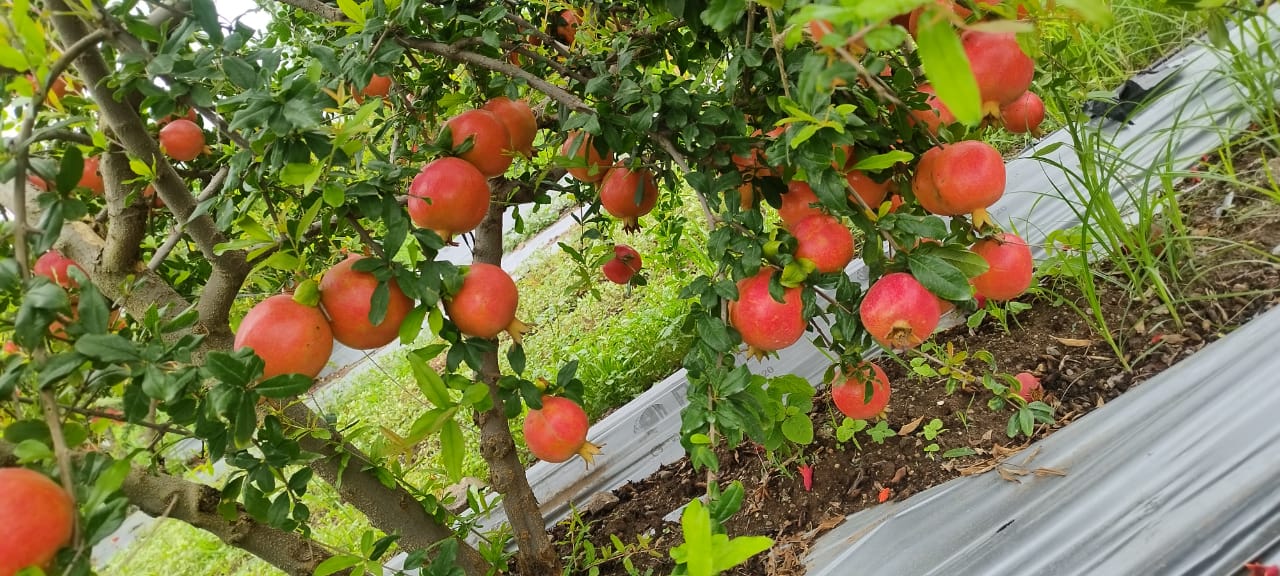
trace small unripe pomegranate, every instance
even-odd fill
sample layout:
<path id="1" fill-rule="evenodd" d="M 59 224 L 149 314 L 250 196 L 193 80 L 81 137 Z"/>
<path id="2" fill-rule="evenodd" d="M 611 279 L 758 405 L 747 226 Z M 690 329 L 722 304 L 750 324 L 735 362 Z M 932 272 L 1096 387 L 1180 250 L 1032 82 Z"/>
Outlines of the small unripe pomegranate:
<path id="1" fill-rule="evenodd" d="M 588 467 L 593 463 L 594 457 L 600 453 L 599 447 L 587 441 L 586 437 L 589 430 L 589 420 L 584 410 L 570 399 L 553 396 L 542 396 L 542 408 L 529 411 L 523 423 L 523 429 L 526 443 L 531 453 L 541 460 L 552 463 L 559 463 L 567 461 L 575 455 L 581 456 Z"/>
<path id="2" fill-rule="evenodd" d="M 860 305 L 859 312 L 863 326 L 882 347 L 895 350 L 915 348 L 932 335 L 940 320 L 941 313 L 937 298 L 910 274 L 899 272 L 885 275 L 869 288 Z"/>
<path id="3" fill-rule="evenodd" d="M 1030 402 L 1042 399 L 1044 395 L 1044 391 L 1041 384 L 1040 379 L 1033 374 L 1028 372 L 1022 372 L 1014 376 L 1021 386 L 1018 393 L 1025 401 Z"/>
<path id="4" fill-rule="evenodd" d="M 1004 301 L 1016 298 L 1026 292 L 1032 281 L 1034 264 L 1030 250 L 1023 239 L 1011 233 L 1005 233 L 977 241 L 972 248 L 973 252 L 983 258 L 989 265 L 988 271 L 970 280 L 978 293 L 992 300 Z"/>
<path id="5" fill-rule="evenodd" d="M 803 314 L 801 291 L 798 287 L 784 288 L 784 302 L 775 301 L 769 291 L 769 282 L 775 270 L 771 268 L 762 268 L 756 275 L 742 279 L 737 283 L 738 299 L 728 304 L 729 322 L 738 330 L 748 347 L 748 357 L 758 357 L 785 348 L 797 342 L 803 335 L 807 327 Z"/>
<path id="6" fill-rule="evenodd" d="M 830 273 L 843 270 L 853 259 L 855 251 L 855 243 L 851 230 L 834 216 L 819 214 L 804 219 L 790 227 L 790 232 L 797 238 L 796 258 L 809 260 L 814 263 L 816 270 L 822 273 Z"/>
<path id="7" fill-rule="evenodd" d="M 885 372 L 876 364 L 869 362 L 862 362 L 849 376 L 838 374 L 831 387 L 832 398 L 838 409 L 848 418 L 867 420 L 875 417 L 884 411 L 890 399 L 891 391 Z M 867 382 L 872 382 L 872 394 L 869 401 L 866 396 Z"/>
<path id="8" fill-rule="evenodd" d="M 623 285 L 628 284 L 633 276 L 640 271 L 642 264 L 641 254 L 629 246 L 623 245 L 615 245 L 614 250 L 615 256 L 601 267 L 605 276 L 612 282 Z"/>

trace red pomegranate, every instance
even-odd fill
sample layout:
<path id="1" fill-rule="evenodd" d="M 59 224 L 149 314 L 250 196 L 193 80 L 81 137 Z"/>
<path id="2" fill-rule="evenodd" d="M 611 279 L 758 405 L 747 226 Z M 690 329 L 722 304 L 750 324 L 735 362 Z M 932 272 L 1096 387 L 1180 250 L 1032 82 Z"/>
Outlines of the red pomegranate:
<path id="1" fill-rule="evenodd" d="M 498 116 L 487 110 L 473 109 L 462 113 L 446 122 L 446 126 L 451 130 L 452 144 L 455 149 L 462 145 L 468 138 L 474 138 L 472 149 L 457 156 L 474 165 L 485 177 L 494 177 L 503 174 L 511 164 L 513 158 L 508 154 L 503 154 L 503 150 L 510 148 L 511 139 L 506 127 Z"/>
<path id="2" fill-rule="evenodd" d="M 1014 376 L 1020 385 L 1018 395 L 1028 402 L 1032 402 L 1043 398 L 1044 392 L 1040 379 L 1033 374 L 1028 372 L 1022 372 Z"/>
<path id="3" fill-rule="evenodd" d="M 510 142 L 508 150 L 527 157 L 533 154 L 533 145 L 538 127 L 536 119 L 530 106 L 523 100 L 514 100 L 504 97 L 490 99 L 482 108 L 492 113 L 504 124 L 508 132 Z"/>
<path id="4" fill-rule="evenodd" d="M 767 157 L 760 147 L 753 146 L 748 156 L 732 156 L 731 160 L 742 173 L 758 177 L 778 176 L 780 171 L 767 163 Z M 776 126 L 765 135 L 767 139 L 774 139 L 786 132 L 786 126 Z M 762 131 L 758 129 L 752 132 L 751 137 L 761 137 Z"/>
<path id="5" fill-rule="evenodd" d="M 771 268 L 762 268 L 756 275 L 742 279 L 737 283 L 738 299 L 729 303 L 728 309 L 730 323 L 741 333 L 743 341 L 748 345 L 748 357 L 758 357 L 785 348 L 797 342 L 804 334 L 807 324 L 803 316 L 803 307 L 800 287 L 784 288 L 784 302 L 778 302 L 769 294 L 769 282 L 775 270 Z"/>
<path id="6" fill-rule="evenodd" d="M 179 119 L 168 123 L 159 131 L 159 141 L 161 150 L 171 158 L 178 161 L 190 161 L 195 159 L 204 151 L 206 144 L 205 135 L 198 125 L 188 119 Z"/>
<path id="7" fill-rule="evenodd" d="M 15 354 L 19 354 L 23 351 L 16 343 L 10 340 L 4 342 L 3 348 L 0 348 L 0 356 L 6 356 Z"/>
<path id="8" fill-rule="evenodd" d="M 872 210 L 878 209 L 888 195 L 889 187 L 888 182 L 880 183 L 872 179 L 863 172 L 856 170 L 851 170 L 846 175 L 846 180 L 856 193 Z M 857 205 L 853 195 L 849 195 L 850 200 Z"/>
<path id="9" fill-rule="evenodd" d="M 32 274 L 46 277 L 63 287 L 69 289 L 78 287 L 78 282 L 67 272 L 71 267 L 75 267 L 83 272 L 85 271 L 72 259 L 67 257 L 55 250 L 49 250 L 40 256 L 32 267 Z"/>
<path id="10" fill-rule="evenodd" d="M 450 318 L 462 334 L 491 340 L 503 331 L 507 331 L 515 342 L 521 342 L 523 334 L 528 331 L 528 326 L 516 318 L 519 300 L 517 288 L 511 277 L 500 267 L 490 264 L 477 262 L 470 265 L 465 273 L 461 288 L 445 301 L 445 309 Z"/>
<path id="11" fill-rule="evenodd" d="M 863 325 L 881 347 L 897 350 L 914 348 L 931 336 L 939 322 L 941 314 L 937 298 L 908 273 L 897 272 L 885 275 L 872 285 L 864 296 L 859 308 L 859 314 Z"/>
<path id="12" fill-rule="evenodd" d="M 442 157 L 427 164 L 413 180 L 408 191 L 407 209 L 414 224 L 422 228 L 433 230 L 448 242 L 454 235 L 468 232 L 477 227 L 487 214 L 490 204 L 490 191 L 486 177 L 470 163 L 455 157 Z"/>
<path id="13" fill-rule="evenodd" d="M 852 261 L 855 251 L 855 242 L 851 231 L 836 217 L 824 214 L 819 214 L 804 219 L 790 227 L 790 232 L 797 238 L 797 246 L 794 256 L 799 259 L 806 259 L 812 262 L 820 273 L 831 273 L 841 271 Z"/>
<path id="14" fill-rule="evenodd" d="M 1012 103 L 1028 90 L 1034 77 L 1035 66 L 1033 60 L 1022 51 L 1013 33 L 989 33 L 970 31 L 963 34 L 962 43 L 978 85 L 984 108 L 988 113 L 998 114 L 999 107 Z"/>
<path id="15" fill-rule="evenodd" d="M 652 173 L 645 169 L 632 170 L 620 164 L 609 170 L 600 185 L 600 200 L 604 210 L 614 217 L 623 220 L 623 231 L 634 231 L 639 229 L 638 219 L 652 211 L 657 202 L 658 192 Z"/>
<path id="16" fill-rule="evenodd" d="M 414 301 L 405 294 L 394 279 L 389 282 L 389 299 L 382 323 L 375 325 L 369 319 L 373 295 L 379 283 L 372 273 L 353 270 L 354 264 L 365 257 L 353 253 L 344 260 L 325 272 L 319 284 L 321 305 L 329 318 L 334 338 L 339 342 L 351 348 L 362 350 L 378 348 L 390 343 L 398 337 L 401 325 L 414 306 Z"/>
<path id="17" fill-rule="evenodd" d="M 993 237 L 980 240 L 973 245 L 972 251 L 983 258 L 989 265 L 988 271 L 970 280 L 978 293 L 990 299 L 998 301 L 1006 301 L 1022 295 L 1031 286 L 1033 271 L 1033 260 L 1029 247 L 1023 239 L 1011 233 L 1004 233 Z"/>
<path id="18" fill-rule="evenodd" d="M 1031 91 L 1027 91 L 1013 102 L 1001 107 L 1000 112 L 1001 121 L 1005 129 L 1014 133 L 1027 133 L 1038 134 L 1040 125 L 1044 120 L 1046 113 L 1045 106 L 1040 97 Z"/>
<path id="19" fill-rule="evenodd" d="M 589 467 L 593 462 L 594 457 L 600 453 L 599 447 L 587 441 L 586 437 L 589 429 L 589 420 L 584 410 L 570 399 L 554 396 L 542 396 L 542 408 L 528 411 L 523 424 L 523 429 L 526 443 L 531 453 L 540 460 L 552 463 L 559 463 L 567 461 L 575 455 L 580 455 Z"/>
<path id="20" fill-rule="evenodd" d="M 869 362 L 863 362 L 847 377 L 837 374 L 837 381 L 831 385 L 832 398 L 839 411 L 849 418 L 866 420 L 876 417 L 884 411 L 890 399 L 891 389 L 885 372 L 876 364 Z M 872 382 L 872 394 L 869 400 L 865 397 L 868 380 Z"/>
<path id="21" fill-rule="evenodd" d="M 921 156 L 912 184 L 912 189 L 920 205 L 931 213 L 948 216 L 957 216 L 969 213 L 979 213 L 985 216 L 985 209 L 995 203 L 1003 194 L 1006 183 L 1006 173 L 1002 157 L 996 149 L 984 142 L 972 140 L 950 144 L 943 144 L 930 149 Z"/>
<path id="22" fill-rule="evenodd" d="M 101 196 L 105 193 L 105 185 L 100 170 L 100 156 L 93 156 L 85 159 L 84 158 L 82 175 L 77 185 L 90 190 L 94 195 Z"/>
<path id="23" fill-rule="evenodd" d="M 554 27 L 554 34 L 558 37 L 566 44 L 572 46 L 576 39 L 576 34 L 583 20 L 581 12 L 576 9 L 569 9 L 561 12 Z"/>
<path id="24" fill-rule="evenodd" d="M 334 338 L 328 321 L 318 308 L 302 304 L 294 300 L 293 295 L 279 294 L 268 298 L 257 304 L 245 315 L 235 335 L 234 349 L 251 348 L 265 363 L 263 380 L 285 374 L 300 374 L 314 379 L 326 365 L 332 351 Z"/>
<path id="25" fill-rule="evenodd" d="M 584 166 L 567 168 L 569 174 L 579 181 L 590 183 L 599 181 L 604 178 L 614 161 L 613 152 L 606 150 L 602 156 L 595 146 L 593 138 L 590 134 L 571 130 L 560 150 L 560 155 L 575 160 L 577 164 L 587 164 Z"/>
<path id="26" fill-rule="evenodd" d="M 0 576 L 10 576 L 27 567 L 47 567 L 59 549 L 70 543 L 76 514 L 72 499 L 61 486 L 42 474 L 28 469 L 16 468 L 0 468 Z"/>
<path id="27" fill-rule="evenodd" d="M 815 215 L 826 214 L 816 205 L 820 203 L 815 193 L 807 183 L 798 181 L 788 182 L 788 191 L 781 195 L 781 206 L 778 211 L 783 223 L 788 226 Z"/>
<path id="28" fill-rule="evenodd" d="M 917 122 L 924 124 L 931 135 L 937 136 L 940 127 L 957 122 L 955 117 L 937 95 L 933 87 L 928 84 L 923 84 L 917 89 L 921 92 L 929 95 L 926 102 L 930 110 L 910 110 L 910 119 L 913 124 Z"/>
<path id="29" fill-rule="evenodd" d="M 393 80 L 388 76 L 381 76 L 374 73 L 367 84 L 359 93 L 357 99 L 358 104 L 363 101 L 363 97 L 372 97 L 381 98 L 388 95 Z"/>
<path id="30" fill-rule="evenodd" d="M 807 30 L 809 35 L 815 44 L 821 45 L 824 38 L 829 34 L 834 33 L 834 25 L 828 20 L 815 19 L 810 21 L 807 26 Z"/>
<path id="31" fill-rule="evenodd" d="M 635 250 L 629 246 L 623 245 L 615 245 L 614 249 L 615 257 L 602 265 L 603 274 L 612 282 L 625 285 L 629 283 L 631 279 L 642 267 L 641 255 Z"/>

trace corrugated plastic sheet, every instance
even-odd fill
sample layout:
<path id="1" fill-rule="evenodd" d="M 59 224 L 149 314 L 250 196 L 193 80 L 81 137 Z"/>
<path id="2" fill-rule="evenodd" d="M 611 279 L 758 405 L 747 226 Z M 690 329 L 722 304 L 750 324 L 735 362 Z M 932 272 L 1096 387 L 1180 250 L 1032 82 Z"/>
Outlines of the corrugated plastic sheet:
<path id="1" fill-rule="evenodd" d="M 1108 121 L 1090 129 L 1098 131 L 1119 152 L 1129 177 L 1114 180 L 1111 191 L 1118 203 L 1125 203 L 1131 194 L 1142 194 L 1160 181 L 1140 176 L 1151 167 L 1167 164 L 1179 169 L 1221 145 L 1224 138 L 1241 130 L 1249 122 L 1242 95 L 1224 78 L 1225 56 L 1206 46 L 1193 45 L 1154 67 L 1149 73 L 1171 75 L 1170 89 L 1133 117 L 1129 125 Z M 679 442 L 680 410 L 686 403 L 687 378 L 681 369 L 591 428 L 588 439 L 604 446 L 604 452 L 588 471 L 577 458 L 563 464 L 536 463 L 527 474 L 549 523 L 567 517 L 571 503 L 579 506 L 596 493 L 615 489 L 628 482 L 649 476 L 661 466 L 685 456 Z M 1039 141 L 1007 165 L 1007 192 L 990 212 L 996 220 L 1019 233 L 1033 246 L 1042 244 L 1049 233 L 1079 225 L 1077 211 L 1063 197 L 1074 199 L 1069 174 L 1080 171 L 1080 159 L 1071 147 L 1071 136 L 1060 130 Z M 829 362 L 809 340 L 803 340 L 771 360 L 747 362 L 753 372 L 765 375 L 791 373 L 818 384 Z M 845 272 L 865 284 L 866 268 L 857 260 Z M 500 510 L 480 524 L 489 528 L 504 520 Z M 1044 255 L 1043 247 L 1032 248 L 1038 258 Z M 1268 14 L 1280 13 L 1274 5 Z M 1057 167 L 1036 157 L 1061 165 Z"/>

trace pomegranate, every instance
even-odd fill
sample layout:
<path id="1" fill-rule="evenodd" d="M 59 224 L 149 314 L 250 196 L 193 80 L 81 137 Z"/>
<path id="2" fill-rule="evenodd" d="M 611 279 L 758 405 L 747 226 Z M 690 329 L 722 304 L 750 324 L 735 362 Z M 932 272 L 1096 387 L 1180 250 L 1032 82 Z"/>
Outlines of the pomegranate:
<path id="1" fill-rule="evenodd" d="M 528 157 L 533 155 L 533 145 L 538 127 L 537 122 L 532 110 L 524 100 L 512 100 L 505 97 L 499 97 L 489 100 L 482 108 L 491 112 L 503 123 L 508 132 L 509 140 L 508 150 Z"/>
<path id="2" fill-rule="evenodd" d="M 10 340 L 5 342 L 2 349 L 0 349 L 0 355 L 6 356 L 15 354 L 19 354 L 22 352 L 20 347 L 13 341 Z"/>
<path id="3" fill-rule="evenodd" d="M 194 123 L 198 117 L 197 111 L 193 108 L 189 108 L 186 113 L 182 117 Z M 169 114 L 157 121 L 158 126 L 164 126 L 178 118 L 172 114 Z"/>
<path id="4" fill-rule="evenodd" d="M 807 183 L 798 181 L 793 181 L 788 184 L 788 191 L 781 195 L 781 206 L 778 211 L 784 224 L 792 225 L 811 216 L 825 214 L 823 210 L 815 205 L 819 203 L 819 199 Z"/>
<path id="5" fill-rule="evenodd" d="M 161 208 L 165 207 L 165 203 L 157 194 L 153 184 L 149 184 L 141 193 L 141 197 L 145 202 L 149 202 L 152 208 Z"/>
<path id="6" fill-rule="evenodd" d="M 1039 126 L 1043 122 L 1046 113 L 1044 104 L 1040 97 L 1031 91 L 1027 91 L 1013 102 L 1000 108 L 1000 115 L 1002 123 L 1005 129 L 1014 133 L 1030 133 L 1036 136 L 1039 132 Z"/>
<path id="7" fill-rule="evenodd" d="M 600 185 L 600 202 L 607 213 L 622 220 L 624 231 L 634 231 L 639 229 L 638 219 L 652 211 L 657 202 L 658 192 L 652 173 L 645 169 L 632 170 L 620 164 L 610 169 Z M 637 203 L 637 195 L 641 196 Z"/>
<path id="8" fill-rule="evenodd" d="M 1022 372 L 1014 376 L 1020 385 L 1017 394 L 1029 403 L 1043 398 L 1044 391 L 1039 378 L 1033 374 L 1028 372 Z"/>
<path id="9" fill-rule="evenodd" d="M 452 144 L 455 149 L 460 146 L 469 138 L 474 138 L 472 148 L 458 156 L 474 165 L 485 177 L 494 177 L 503 174 L 511 164 L 512 156 L 501 153 L 510 147 L 511 140 L 506 127 L 498 116 L 487 110 L 473 109 L 462 113 L 446 122 L 446 126 L 451 130 Z"/>
<path id="10" fill-rule="evenodd" d="M 22 569 L 30 567 L 46 567 L 61 548 L 71 541 L 76 512 L 72 499 L 57 483 L 36 471 L 16 468 L 0 468 L 0 576 L 11 576 Z"/>
<path id="11" fill-rule="evenodd" d="M 890 400 L 891 390 L 886 373 L 876 364 L 869 362 L 862 362 L 847 378 L 837 374 L 837 381 L 831 385 L 832 399 L 842 414 L 853 419 L 867 420 L 882 414 Z M 872 394 L 869 401 L 866 397 L 866 387 L 868 380 L 872 380 Z"/>
<path id="12" fill-rule="evenodd" d="M 607 279 L 617 284 L 628 284 L 633 276 L 641 270 L 642 264 L 641 254 L 629 246 L 623 245 L 615 245 L 614 249 L 615 257 L 604 264 L 602 270 Z"/>
<path id="13" fill-rule="evenodd" d="M 885 275 L 869 288 L 859 307 L 859 315 L 864 326 L 881 347 L 897 350 L 914 348 L 931 336 L 939 322 L 941 314 L 937 298 L 908 273 L 897 272 Z"/>
<path id="14" fill-rule="evenodd" d="M 434 231 L 449 243 L 453 235 L 469 232 L 479 225 L 486 215 L 490 204 L 490 192 L 487 180 L 479 170 L 464 160 L 454 157 L 443 157 L 428 163 L 413 180 L 408 191 L 407 209 L 414 224 Z"/>
<path id="15" fill-rule="evenodd" d="M 1033 60 L 1022 51 L 1013 33 L 989 33 L 970 31 L 963 34 L 962 43 L 978 85 L 984 108 L 988 113 L 998 114 L 1000 107 L 1012 103 L 1028 90 L 1034 76 L 1035 66 Z"/>
<path id="16" fill-rule="evenodd" d="M 834 33 L 834 26 L 829 20 L 811 20 L 806 27 L 809 35 L 815 44 L 821 45 L 824 38 L 829 34 Z"/>
<path id="17" fill-rule="evenodd" d="M 381 98 L 387 96 L 390 90 L 392 79 L 388 76 L 381 76 L 374 73 L 370 79 L 367 85 L 360 91 L 359 96 Z M 357 102 L 361 102 L 363 98 L 357 98 Z"/>
<path id="18" fill-rule="evenodd" d="M 267 298 L 253 307 L 244 317 L 235 335 L 234 349 L 251 348 L 265 363 L 263 380 L 285 374 L 300 374 L 314 379 L 325 366 L 332 351 L 334 338 L 328 321 L 318 308 L 301 304 L 288 294 L 281 294 Z"/>
<path id="19" fill-rule="evenodd" d="M 576 39 L 576 34 L 582 22 L 582 15 L 580 11 L 576 9 L 569 9 L 561 12 L 554 27 L 554 35 L 561 39 L 566 44 L 572 46 Z"/>
<path id="20" fill-rule="evenodd" d="M 45 99 L 45 103 L 52 105 L 55 97 L 60 102 L 68 92 L 75 92 L 70 87 L 64 77 L 60 76 L 51 83 Z M 38 90 L 41 84 L 33 74 L 28 73 L 26 77 L 31 86 L 33 91 Z"/>
<path id="21" fill-rule="evenodd" d="M 90 190 L 94 195 L 101 196 L 105 193 L 105 185 L 100 170 L 100 156 L 92 156 L 84 160 L 83 165 L 82 175 L 77 185 Z"/>
<path id="22" fill-rule="evenodd" d="M 861 199 L 874 211 L 882 204 L 888 195 L 888 182 L 882 183 L 877 182 L 859 170 L 852 170 L 846 174 L 846 180 Z M 848 197 L 856 204 L 858 203 L 852 194 Z"/>
<path id="23" fill-rule="evenodd" d="M 507 331 L 515 342 L 520 343 L 524 334 L 529 327 L 515 317 L 519 302 L 517 288 L 513 280 L 501 267 L 490 264 L 477 262 L 470 265 L 465 273 L 461 289 L 446 300 L 445 309 L 452 321 L 464 335 L 488 339 L 494 338 L 502 331 Z"/>
<path id="24" fill-rule="evenodd" d="M 542 396 L 542 408 L 528 411 L 523 424 L 523 430 L 527 446 L 532 454 L 539 459 L 551 463 L 559 463 L 567 461 L 576 454 L 582 457 L 588 467 L 593 463 L 594 457 L 600 453 L 599 447 L 587 441 L 586 437 L 589 429 L 589 420 L 584 410 L 577 404 L 566 398 L 554 396 Z"/>
<path id="25" fill-rule="evenodd" d="M 852 261 L 855 251 L 855 242 L 851 231 L 836 217 L 824 214 L 809 216 L 790 227 L 790 232 L 797 238 L 796 258 L 812 261 L 819 273 L 831 273 L 841 271 Z"/>
<path id="26" fill-rule="evenodd" d="M 937 95 L 933 87 L 928 84 L 923 84 L 917 89 L 921 92 L 929 95 L 926 102 L 930 110 L 913 110 L 909 111 L 911 123 L 923 123 L 931 135 L 937 136 L 940 126 L 954 124 L 957 120 Z"/>
<path id="27" fill-rule="evenodd" d="M 979 227 L 987 221 L 985 209 L 996 202 L 1003 194 L 1006 183 L 1006 173 L 1002 157 L 996 149 L 984 142 L 972 140 L 949 144 L 943 144 L 930 149 L 921 156 L 912 184 L 912 189 L 920 205 L 931 213 L 947 216 L 957 216 L 974 212 L 975 227 Z"/>
<path id="28" fill-rule="evenodd" d="M 168 123 L 159 131 L 159 141 L 161 150 L 171 158 L 178 161 L 190 161 L 195 159 L 204 151 L 206 143 L 204 134 L 198 125 L 188 119 L 179 119 Z"/>
<path id="29" fill-rule="evenodd" d="M 353 270 L 354 264 L 365 257 L 353 253 L 344 260 L 328 270 L 320 280 L 320 303 L 329 318 L 334 338 L 339 342 L 354 349 L 365 350 L 381 347 L 397 339 L 401 325 L 414 306 L 414 301 L 401 290 L 393 278 L 389 283 L 389 301 L 381 323 L 375 325 L 369 320 L 373 295 L 379 283 L 372 273 Z"/>
<path id="30" fill-rule="evenodd" d="M 1015 298 L 1026 292 L 1032 283 L 1033 261 L 1029 248 L 1023 239 L 1011 233 L 1004 233 L 993 237 L 978 240 L 970 250 L 982 257 L 989 265 L 988 271 L 970 280 L 978 293 L 992 300 L 1003 301 Z"/>
<path id="31" fill-rule="evenodd" d="M 797 342 L 804 334 L 807 324 L 803 316 L 803 307 L 800 287 L 784 288 L 784 302 L 775 301 L 769 292 L 770 279 L 774 272 L 774 268 L 762 268 L 756 275 L 742 279 L 737 283 L 738 299 L 728 304 L 729 322 L 741 333 L 743 341 L 748 344 L 748 357 L 761 357 L 768 353 L 783 349 Z"/>
<path id="32" fill-rule="evenodd" d="M 73 266 L 84 272 L 83 268 L 78 265 L 74 260 L 63 255 L 55 250 L 49 250 L 39 257 L 32 268 L 32 274 L 46 277 L 63 287 L 69 289 L 78 287 L 78 283 L 67 271 Z"/>
<path id="33" fill-rule="evenodd" d="M 779 171 L 768 164 L 766 156 L 761 148 L 752 146 L 749 156 L 734 156 L 730 159 L 740 171 L 753 177 L 779 176 Z M 770 130 L 765 136 L 769 139 L 775 139 L 786 132 L 786 124 Z M 752 137 L 759 137 L 763 132 L 758 129 L 751 134 Z"/>
<path id="34" fill-rule="evenodd" d="M 614 161 L 613 152 L 606 150 L 602 156 L 595 146 L 592 135 L 577 131 L 571 131 L 560 149 L 560 155 L 575 160 L 579 165 L 585 162 L 586 166 L 568 168 L 568 173 L 580 181 L 590 183 L 599 181 L 605 177 L 607 171 Z"/>

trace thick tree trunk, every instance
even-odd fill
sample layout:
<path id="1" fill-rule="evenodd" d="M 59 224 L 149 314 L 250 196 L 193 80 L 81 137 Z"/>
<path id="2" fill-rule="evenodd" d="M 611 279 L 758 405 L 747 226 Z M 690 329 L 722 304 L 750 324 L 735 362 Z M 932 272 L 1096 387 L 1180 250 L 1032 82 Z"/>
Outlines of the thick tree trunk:
<path id="1" fill-rule="evenodd" d="M 497 351 L 485 355 L 480 376 L 489 386 L 493 406 L 489 411 L 478 413 L 476 418 L 481 434 L 481 453 L 490 468 L 490 485 L 503 496 L 503 504 L 519 550 L 518 561 L 525 575 L 552 575 L 561 573 L 559 560 L 548 536 L 538 502 L 528 482 L 523 464 L 519 460 L 497 384 L 500 376 Z M 494 201 L 485 219 L 475 231 L 474 261 L 501 266 L 502 250 L 502 220 L 506 205 Z"/>
<path id="2" fill-rule="evenodd" d="M 365 471 L 363 463 L 370 460 L 355 447 L 345 442 L 339 434 L 302 403 L 294 403 L 284 410 L 285 416 L 293 421 L 288 424 L 297 429 L 306 429 L 319 426 L 327 430 L 332 438 L 319 440 L 306 432 L 297 440 L 303 450 L 326 455 L 311 464 L 311 468 L 322 478 L 337 488 L 342 500 L 360 509 L 375 527 L 389 534 L 400 534 L 399 546 L 408 550 L 426 549 L 454 536 L 453 532 L 436 521 L 413 495 L 399 485 L 387 487 L 376 476 Z M 482 576 L 488 573 L 490 565 L 474 548 L 461 541 L 456 563 L 470 576 Z M 335 450 L 333 446 L 342 446 L 341 450 Z"/>
<path id="3" fill-rule="evenodd" d="M 154 475 L 135 469 L 130 471 L 121 490 L 129 501 L 150 516 L 172 518 L 209 532 L 228 544 L 241 548 L 292 576 L 310 576 L 321 562 L 331 557 L 331 553 L 298 534 L 280 530 L 258 522 L 241 509 L 237 510 L 237 518 L 230 523 L 217 512 L 221 492 L 211 487 L 168 475 Z M 12 445 L 0 440 L 0 467 L 17 465 Z M 351 574 L 350 570 L 339 573 Z"/>

